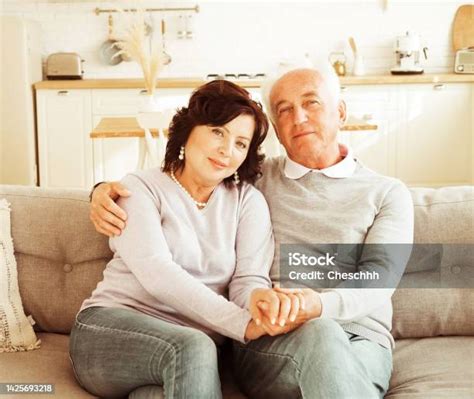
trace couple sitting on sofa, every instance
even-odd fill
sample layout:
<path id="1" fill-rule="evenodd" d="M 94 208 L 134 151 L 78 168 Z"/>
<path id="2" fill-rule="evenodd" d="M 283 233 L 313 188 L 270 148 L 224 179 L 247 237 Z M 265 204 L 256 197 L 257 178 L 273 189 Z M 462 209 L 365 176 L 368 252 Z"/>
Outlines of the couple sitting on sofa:
<path id="1" fill-rule="evenodd" d="M 413 205 L 408 189 L 398 180 L 376 174 L 359 163 L 347 148 L 337 142 L 337 134 L 347 116 L 337 77 L 329 66 L 313 69 L 294 69 L 275 78 L 264 87 L 264 100 L 286 156 L 265 161 L 258 151 L 269 125 L 259 105 L 244 90 L 227 81 L 213 81 L 195 90 L 187 107 L 179 110 L 172 120 L 163 168 L 137 172 L 126 176 L 121 183 L 102 183 L 92 195 L 91 216 L 97 230 L 112 237 L 109 242 L 114 254 L 92 296 L 83 303 L 71 335 L 70 352 L 77 378 L 85 389 L 99 396 L 153 397 L 163 387 L 166 398 L 221 398 L 217 355 L 224 336 L 232 338 L 235 376 L 242 391 L 252 398 L 382 398 L 387 391 L 392 368 L 391 297 L 395 288 L 348 289 L 272 288 L 280 277 L 279 249 L 282 244 L 360 244 L 411 243 L 413 238 Z M 392 260 L 385 254 L 364 254 L 364 249 L 352 270 L 390 269 Z"/>

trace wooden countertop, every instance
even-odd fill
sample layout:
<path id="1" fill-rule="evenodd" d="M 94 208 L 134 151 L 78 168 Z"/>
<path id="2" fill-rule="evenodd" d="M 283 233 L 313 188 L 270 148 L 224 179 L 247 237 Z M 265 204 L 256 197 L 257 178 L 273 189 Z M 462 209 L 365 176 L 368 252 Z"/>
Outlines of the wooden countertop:
<path id="1" fill-rule="evenodd" d="M 144 130 L 140 127 L 136 118 L 134 117 L 107 117 L 101 119 L 99 123 L 90 134 L 91 139 L 106 138 L 119 138 L 144 137 Z M 362 124 L 358 125 L 346 125 L 340 130 L 347 131 L 376 130 L 379 126 L 369 124 Z M 158 129 L 149 129 L 153 137 L 158 137 Z M 165 133 L 167 134 L 167 129 L 165 129 Z"/>
<path id="2" fill-rule="evenodd" d="M 391 84 L 435 83 L 474 83 L 474 74 L 453 74 L 432 74 L 410 75 L 370 75 L 358 77 L 354 76 L 341 77 L 341 85 L 368 85 Z M 142 79 L 85 79 L 81 80 L 57 80 L 41 81 L 34 84 L 34 88 L 38 90 L 47 89 L 129 89 L 137 88 L 144 89 L 144 83 Z M 209 81 L 202 78 L 165 78 L 157 80 L 157 88 L 195 88 Z M 231 80 L 245 88 L 259 88 L 264 80 Z"/>

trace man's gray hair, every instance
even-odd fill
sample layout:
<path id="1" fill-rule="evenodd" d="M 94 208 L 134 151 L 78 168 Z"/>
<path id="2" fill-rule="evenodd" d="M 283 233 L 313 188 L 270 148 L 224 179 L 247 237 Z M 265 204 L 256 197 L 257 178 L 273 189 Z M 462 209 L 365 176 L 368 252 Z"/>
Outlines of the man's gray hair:
<path id="1" fill-rule="evenodd" d="M 275 122 L 275 116 L 271 107 L 270 99 L 270 95 L 273 87 L 278 80 L 285 75 L 290 72 L 298 70 L 311 70 L 319 74 L 324 82 L 327 84 L 329 91 L 332 94 L 335 104 L 339 104 L 341 88 L 339 78 L 334 69 L 328 61 L 323 60 L 319 60 L 310 66 L 306 63 L 297 63 L 285 66 L 280 68 L 268 77 L 269 78 L 263 82 L 261 89 L 261 97 L 268 116 L 272 122 Z"/>

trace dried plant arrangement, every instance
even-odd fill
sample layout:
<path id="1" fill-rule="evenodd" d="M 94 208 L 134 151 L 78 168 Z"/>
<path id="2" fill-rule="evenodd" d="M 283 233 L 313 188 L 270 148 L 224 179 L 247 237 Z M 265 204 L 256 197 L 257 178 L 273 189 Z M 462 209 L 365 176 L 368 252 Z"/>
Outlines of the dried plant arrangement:
<path id="1" fill-rule="evenodd" d="M 120 36 L 114 46 L 120 49 L 114 56 L 115 58 L 124 54 L 139 64 L 142 70 L 145 82 L 145 87 L 149 95 L 153 95 L 156 87 L 157 78 L 164 66 L 165 56 L 161 38 L 157 41 L 153 41 L 151 34 L 149 38 L 151 45 L 148 42 L 148 34 L 147 30 L 149 27 L 145 20 L 145 13 L 143 9 L 137 8 L 135 12 L 128 12 L 118 9 L 121 16 L 124 19 L 126 28 L 124 34 Z"/>

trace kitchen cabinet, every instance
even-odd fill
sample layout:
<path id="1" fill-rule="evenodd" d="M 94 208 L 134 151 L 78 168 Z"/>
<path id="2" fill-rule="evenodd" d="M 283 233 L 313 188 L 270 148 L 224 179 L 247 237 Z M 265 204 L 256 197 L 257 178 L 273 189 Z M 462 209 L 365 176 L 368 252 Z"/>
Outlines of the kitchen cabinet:
<path id="1" fill-rule="evenodd" d="M 439 186 L 474 183 L 473 169 L 474 137 L 474 83 L 421 83 L 417 84 L 392 84 L 348 85 L 343 89 L 342 97 L 347 103 L 348 114 L 357 119 L 379 126 L 376 131 L 349 131 L 340 133 L 340 139 L 352 147 L 357 158 L 368 167 L 382 174 L 397 177 L 409 185 L 428 186 Z M 104 116 L 135 116 L 143 108 L 146 97 L 140 89 L 92 89 L 57 90 L 37 89 L 39 165 L 41 186 L 54 187 L 75 187 L 90 188 L 94 182 L 119 179 L 137 168 L 140 141 L 136 138 L 90 139 L 89 134 Z M 186 104 L 193 89 L 189 88 L 159 89 L 156 95 L 164 108 L 175 109 Z M 265 144 L 267 156 L 283 154 L 284 150 L 277 141 L 272 130 Z M 253 88 L 249 90 L 255 99 L 259 100 L 259 89 Z"/>
<path id="2" fill-rule="evenodd" d="M 340 141 L 350 146 L 354 152 L 355 156 L 366 166 L 382 174 L 394 176 L 396 155 L 393 150 L 396 146 L 395 139 L 397 105 L 396 96 L 396 85 L 384 85 L 380 86 L 341 86 L 341 97 L 346 103 L 346 107 L 349 117 L 379 126 L 377 130 L 367 131 L 344 131 L 339 134 Z"/>
<path id="3" fill-rule="evenodd" d="M 92 127 L 90 90 L 41 90 L 36 93 L 37 105 L 37 122 L 40 186 L 49 187 L 91 188 L 93 180 L 92 165 L 93 167 L 92 144 L 88 136 Z"/>
<path id="4" fill-rule="evenodd" d="M 473 184 L 473 116 L 474 104 L 472 99 L 473 85 L 446 83 L 441 84 L 418 84 L 406 86 L 400 92 L 400 118 L 402 122 L 397 133 L 397 166 L 396 175 L 410 186 L 439 186 Z"/>
<path id="5" fill-rule="evenodd" d="M 341 141 L 351 146 L 357 158 L 370 168 L 380 173 L 398 178 L 410 186 L 419 186 L 438 187 L 450 185 L 474 184 L 473 170 L 474 104 L 474 84 L 454 83 L 432 84 L 419 84 L 343 87 L 342 96 L 346 102 L 348 114 L 378 125 L 377 131 L 340 132 Z"/>

